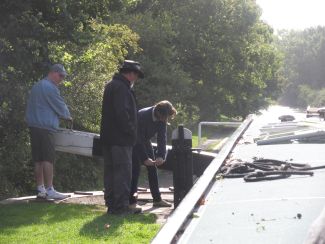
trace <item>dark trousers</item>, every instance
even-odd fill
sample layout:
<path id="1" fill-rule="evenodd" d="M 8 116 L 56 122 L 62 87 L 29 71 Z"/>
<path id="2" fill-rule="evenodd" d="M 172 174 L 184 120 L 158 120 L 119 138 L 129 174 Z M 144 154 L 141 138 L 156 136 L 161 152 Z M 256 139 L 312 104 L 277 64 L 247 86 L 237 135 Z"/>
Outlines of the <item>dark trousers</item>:
<path id="1" fill-rule="evenodd" d="M 137 202 L 136 198 L 134 197 L 134 193 L 138 192 L 137 191 L 139 175 L 140 175 L 140 171 L 142 163 L 136 150 L 133 149 L 132 158 L 132 181 L 131 186 L 130 197 L 129 201 L 131 205 Z M 155 166 L 146 166 L 148 175 L 149 185 L 152 197 L 154 202 L 162 200 L 161 199 L 161 194 L 159 188 L 157 169 Z M 154 155 L 148 155 L 153 159 L 154 159 Z"/>
<path id="2" fill-rule="evenodd" d="M 105 190 L 104 197 L 106 206 L 108 206 L 110 212 L 114 212 L 129 208 L 129 202 L 130 188 L 132 176 L 132 147 L 124 146 L 112 146 L 103 148 L 104 164 L 104 186 Z"/>

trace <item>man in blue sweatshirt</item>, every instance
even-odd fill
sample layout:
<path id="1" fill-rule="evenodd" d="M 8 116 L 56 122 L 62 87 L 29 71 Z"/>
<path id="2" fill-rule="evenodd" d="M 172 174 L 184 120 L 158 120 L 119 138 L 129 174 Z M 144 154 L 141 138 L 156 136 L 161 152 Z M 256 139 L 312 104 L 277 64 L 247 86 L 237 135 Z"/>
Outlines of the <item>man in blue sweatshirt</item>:
<path id="1" fill-rule="evenodd" d="M 160 193 L 156 166 L 158 166 L 164 163 L 166 156 L 167 128 L 168 120 L 173 119 L 176 114 L 176 110 L 169 101 L 160 101 L 155 106 L 144 108 L 138 111 L 138 123 L 137 144 L 133 147 L 132 162 L 132 179 L 130 197 L 129 201 L 131 206 L 135 208 L 137 200 L 135 196 L 134 196 L 137 191 L 138 180 L 140 172 L 140 168 L 142 164 L 146 165 L 148 173 L 149 186 L 153 200 L 153 207 L 170 207 L 171 204 L 163 200 Z M 156 134 L 157 138 L 157 152 L 155 156 L 152 146 L 151 140 Z"/>
<path id="2" fill-rule="evenodd" d="M 51 67 L 47 76 L 33 85 L 28 99 L 26 113 L 26 121 L 29 127 L 33 161 L 35 162 L 35 172 L 37 187 L 37 197 L 47 199 L 63 199 L 68 196 L 54 190 L 53 183 L 53 166 L 55 159 L 55 147 L 53 133 L 59 128 L 59 118 L 72 121 L 70 113 L 59 91 L 58 86 L 67 75 L 66 71 L 61 64 L 55 64 Z"/>

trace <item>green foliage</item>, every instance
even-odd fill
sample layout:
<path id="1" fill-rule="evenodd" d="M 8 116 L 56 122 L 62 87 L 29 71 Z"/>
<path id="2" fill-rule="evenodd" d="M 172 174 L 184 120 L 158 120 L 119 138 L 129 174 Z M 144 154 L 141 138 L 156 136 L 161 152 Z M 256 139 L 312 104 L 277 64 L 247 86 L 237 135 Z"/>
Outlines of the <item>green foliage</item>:
<path id="1" fill-rule="evenodd" d="M 1 181 L 0 192 L 0 198 L 22 194 L 31 193 L 35 187 L 33 176 L 33 164 L 30 157 L 30 149 L 28 132 L 24 119 L 26 100 L 31 86 L 45 75 L 50 64 L 61 62 L 66 66 L 69 73 L 66 85 L 62 88 L 62 93 L 70 107 L 75 123 L 75 128 L 93 131 L 98 131 L 100 116 L 102 92 L 105 81 L 109 80 L 120 62 L 130 52 L 135 52 L 139 50 L 137 45 L 138 35 L 134 33 L 125 25 L 110 25 L 101 23 L 101 19 L 107 17 L 111 7 L 108 1 L 94 1 L 90 2 L 70 1 L 41 1 L 37 0 L 19 1 L 4 0 L 0 4 L 0 108 L 0 177 Z M 59 158 L 72 168 L 75 163 L 79 163 L 80 167 L 75 167 L 74 178 L 69 181 L 65 179 L 63 184 L 57 182 L 62 190 L 67 190 L 76 185 L 75 180 L 78 174 L 79 181 L 89 182 L 88 187 L 102 188 L 100 182 L 96 185 L 90 182 L 99 182 L 97 173 L 93 174 L 91 180 L 89 175 L 84 177 L 84 170 L 89 170 L 89 160 L 73 157 Z M 92 172 L 97 172 L 100 168 L 94 168 Z M 58 170 L 57 175 L 65 173 Z"/>
<path id="2" fill-rule="evenodd" d="M 112 76 L 116 71 L 119 64 L 129 52 L 138 52 L 139 50 L 137 43 L 139 38 L 137 34 L 131 31 L 127 26 L 118 24 L 112 25 L 107 25 L 92 21 L 89 27 L 91 31 L 92 40 L 82 47 L 77 43 L 70 42 L 63 45 L 56 43 L 51 43 L 50 59 L 63 64 L 67 67 L 69 74 L 67 81 L 62 93 L 66 99 L 74 118 L 76 129 L 81 129 L 90 131 L 99 132 L 100 118 L 103 88 L 106 82 L 110 80 Z"/>
<path id="3" fill-rule="evenodd" d="M 139 2 L 136 8 L 132 7 L 127 14 L 129 14 L 128 25 L 144 39 L 140 37 L 140 45 L 144 50 L 140 58 L 144 63 L 149 76 L 142 84 L 138 85 L 140 105 L 144 98 L 147 105 L 152 98 L 149 94 L 153 93 L 167 97 L 171 96 L 173 100 L 180 99 L 183 104 L 195 104 L 199 109 L 200 118 L 216 120 L 222 114 L 233 116 L 241 115 L 243 117 L 263 106 L 267 105 L 268 101 L 277 97 L 279 91 L 277 80 L 279 79 L 278 70 L 281 64 L 280 54 L 272 45 L 273 41 L 272 30 L 265 24 L 259 20 L 260 11 L 254 1 L 206 0 L 180 1 L 152 1 L 148 0 Z M 172 77 L 173 83 L 168 82 Z M 180 78 L 178 74 L 184 74 Z"/>
<path id="4" fill-rule="evenodd" d="M 75 205 L 61 204 L 32 203 L 34 204 L 18 204 L 1 206 L 0 211 L 1 220 L 0 225 L 0 234 L 2 243 L 43 243 L 47 242 L 66 243 L 74 242 L 81 243 L 101 243 L 105 242 L 112 243 L 149 243 L 159 229 L 159 225 L 155 223 L 155 216 L 151 214 L 150 215 L 116 216 L 109 216 L 105 213 L 105 209 L 98 206 Z"/>
<path id="5" fill-rule="evenodd" d="M 86 191 L 101 190 L 103 189 L 103 160 L 84 157 L 82 156 L 74 155 L 63 153 L 57 153 L 57 157 L 56 161 L 55 168 L 54 184 L 57 189 L 61 191 L 72 192 L 81 189 Z"/>
<path id="6" fill-rule="evenodd" d="M 267 82 L 276 79 L 277 61 L 277 54 L 271 45 L 272 39 L 272 33 L 268 26 L 258 21 L 259 13 L 256 4 L 252 1 L 202 1 L 196 0 L 187 5 L 183 4 L 179 8 L 175 8 L 178 16 L 176 23 L 179 34 L 178 48 L 184 69 L 194 78 L 193 89 L 196 93 L 196 100 L 199 104 L 201 117 L 205 118 L 214 119 L 221 114 L 225 114 L 229 116 L 240 115 L 244 116 L 265 104 L 265 98 L 271 95 L 267 90 Z"/>
<path id="7" fill-rule="evenodd" d="M 125 24 L 129 25 L 131 29 L 141 36 L 139 44 L 143 51 L 138 55 L 134 56 L 130 55 L 129 57 L 140 61 L 144 67 L 145 74 L 145 78 L 136 84 L 135 89 L 138 100 L 138 104 L 140 108 L 152 105 L 161 100 L 170 100 L 173 104 L 180 103 L 187 104 L 192 96 L 190 87 L 191 77 L 182 70 L 177 60 L 178 57 L 175 49 L 172 44 L 174 37 L 174 32 L 172 28 L 172 16 L 168 13 L 164 12 L 157 16 L 152 16 L 152 12 L 146 12 L 141 15 L 131 15 L 129 19 L 125 20 Z"/>
<path id="8" fill-rule="evenodd" d="M 197 126 L 199 122 L 199 109 L 197 106 L 189 104 L 185 104 L 177 103 L 175 106 L 176 109 L 178 113 L 177 114 L 177 115 L 173 121 L 171 121 L 171 124 L 173 128 L 177 128 L 177 125 L 182 124 L 186 126 L 187 128 L 192 129 L 196 129 Z"/>
<path id="9" fill-rule="evenodd" d="M 286 78 L 283 84 L 283 94 L 281 97 L 281 102 L 287 105 L 294 106 L 300 106 L 305 107 L 306 105 L 319 104 L 323 106 L 322 101 L 322 97 L 315 94 L 322 93 L 318 90 L 324 88 L 325 82 L 325 72 L 324 68 L 325 62 L 325 27 L 318 27 L 316 28 L 310 28 L 303 31 L 283 31 L 279 33 L 278 46 L 283 51 L 285 59 L 282 72 L 284 77 Z"/>
<path id="10" fill-rule="evenodd" d="M 305 108 L 308 106 L 317 107 L 323 107 L 325 103 L 325 88 L 324 88 L 317 90 L 313 89 L 307 85 L 299 85 L 298 88 L 298 94 L 296 104 L 297 102 L 297 106 Z"/>
<path id="11" fill-rule="evenodd" d="M 62 0 L 58 1 L 46 0 L 3 0 L 0 4 L 0 177 L 1 184 L 0 195 L 13 195 L 30 192 L 34 188 L 28 131 L 24 119 L 24 113 L 28 92 L 33 84 L 45 75 L 50 63 L 63 63 L 70 74 L 61 89 L 61 93 L 69 106 L 73 117 L 75 129 L 95 132 L 99 131 L 103 87 L 117 69 L 120 62 L 126 58 L 140 61 L 145 71 L 145 79 L 138 81 L 135 87 L 139 108 L 150 106 L 161 100 L 170 100 L 176 107 L 179 113 L 172 123 L 169 133 L 180 123 L 191 129 L 196 128 L 199 120 L 218 120 L 223 116 L 232 117 L 237 116 L 244 117 L 249 113 L 256 111 L 278 95 L 280 77 L 278 71 L 281 64 L 281 56 L 273 44 L 272 30 L 260 20 L 260 10 L 254 0 L 180 0 L 176 1 L 166 0 L 114 0 L 96 1 Z M 94 160 L 60 153 L 56 167 L 55 185 L 61 190 L 101 189 L 101 163 Z"/>

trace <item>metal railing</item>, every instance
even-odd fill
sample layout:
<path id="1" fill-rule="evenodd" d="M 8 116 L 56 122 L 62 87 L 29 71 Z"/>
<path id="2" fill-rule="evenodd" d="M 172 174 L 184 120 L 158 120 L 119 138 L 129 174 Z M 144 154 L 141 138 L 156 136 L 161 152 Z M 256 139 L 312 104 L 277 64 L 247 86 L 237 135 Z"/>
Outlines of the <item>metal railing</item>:
<path id="1" fill-rule="evenodd" d="M 202 129 L 202 125 L 219 126 L 235 127 L 239 127 L 242 123 L 243 122 L 213 122 L 203 121 L 198 124 L 198 147 L 202 146 L 201 145 Z"/>

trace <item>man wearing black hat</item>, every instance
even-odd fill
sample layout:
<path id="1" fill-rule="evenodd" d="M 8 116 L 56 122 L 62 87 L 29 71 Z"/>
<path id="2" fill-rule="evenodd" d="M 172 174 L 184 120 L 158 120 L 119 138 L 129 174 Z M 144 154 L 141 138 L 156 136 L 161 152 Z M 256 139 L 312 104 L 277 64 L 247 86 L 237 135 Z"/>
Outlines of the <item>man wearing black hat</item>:
<path id="1" fill-rule="evenodd" d="M 101 142 L 103 146 L 104 166 L 104 181 L 105 195 L 104 193 L 105 202 L 108 207 L 108 213 L 113 214 L 129 214 L 141 212 L 141 208 L 129 208 L 129 199 L 132 174 L 132 147 L 135 145 L 137 133 L 137 111 L 134 93 L 131 89 L 138 78 L 145 78 L 139 63 L 131 60 L 125 60 L 118 73 L 114 75 L 111 81 L 105 86 L 102 108 L 102 115 L 100 135 Z"/>

